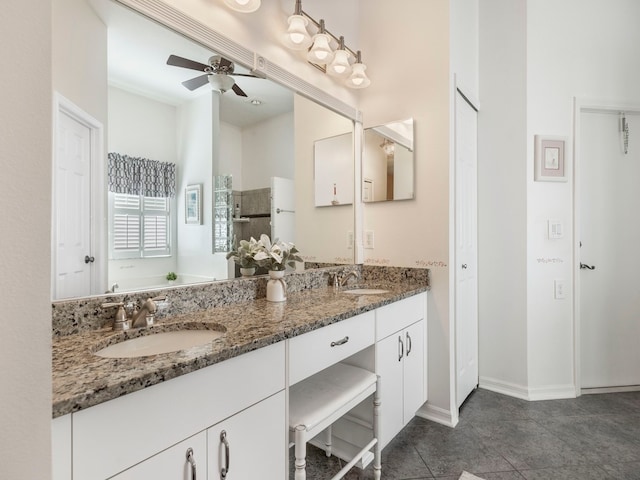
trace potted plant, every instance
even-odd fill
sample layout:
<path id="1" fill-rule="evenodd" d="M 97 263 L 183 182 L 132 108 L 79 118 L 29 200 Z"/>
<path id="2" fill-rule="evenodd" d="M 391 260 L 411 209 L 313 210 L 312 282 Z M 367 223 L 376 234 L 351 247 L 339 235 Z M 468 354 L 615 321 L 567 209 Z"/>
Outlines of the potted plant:
<path id="1" fill-rule="evenodd" d="M 174 283 L 177 278 L 177 276 L 175 272 L 168 272 L 166 276 L 166 278 L 168 282 L 170 285 Z"/>
<path id="2" fill-rule="evenodd" d="M 283 278 L 285 270 L 287 266 L 294 267 L 297 261 L 304 261 L 298 254 L 299 252 L 293 243 L 287 242 L 282 242 L 277 239 L 272 243 L 268 235 L 262 234 L 258 243 L 259 249 L 253 258 L 259 266 L 267 268 L 269 272 L 270 279 L 267 283 L 267 300 L 274 302 L 281 302 L 286 300 L 286 284 Z"/>
<path id="3" fill-rule="evenodd" d="M 250 276 L 255 273 L 255 269 L 258 265 L 254 258 L 257 253 L 260 249 L 259 242 L 252 237 L 249 241 L 243 240 L 240 241 L 239 245 L 234 245 L 235 249 L 226 254 L 226 259 L 233 259 L 236 264 L 239 265 L 242 276 Z"/>

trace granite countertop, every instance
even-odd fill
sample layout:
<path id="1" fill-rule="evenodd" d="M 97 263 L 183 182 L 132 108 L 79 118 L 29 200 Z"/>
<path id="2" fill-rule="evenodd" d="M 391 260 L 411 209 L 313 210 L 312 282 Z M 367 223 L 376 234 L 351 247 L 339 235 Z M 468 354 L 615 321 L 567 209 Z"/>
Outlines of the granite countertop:
<path id="1" fill-rule="evenodd" d="M 92 406 L 277 342 L 296 336 L 425 291 L 429 286 L 410 282 L 395 282 L 367 286 L 386 289 L 388 293 L 373 295 L 349 295 L 327 287 L 288 294 L 286 303 L 270 303 L 263 298 L 171 317 L 149 328 L 121 333 L 104 329 L 56 338 L 53 342 L 53 397 L 52 414 L 54 418 Z M 209 328 L 227 330 L 223 336 L 205 345 L 177 352 L 134 358 L 109 359 L 96 356 L 92 353 L 117 340 L 118 336 L 125 335 L 132 338 L 156 331 L 170 330 L 179 328 Z"/>

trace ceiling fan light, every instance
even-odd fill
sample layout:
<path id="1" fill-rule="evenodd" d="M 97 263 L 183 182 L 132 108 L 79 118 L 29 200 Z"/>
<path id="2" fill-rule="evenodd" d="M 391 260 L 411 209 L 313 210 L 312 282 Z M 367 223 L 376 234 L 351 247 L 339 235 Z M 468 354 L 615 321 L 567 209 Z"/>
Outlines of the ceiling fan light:
<path id="1" fill-rule="evenodd" d="M 261 0 L 225 0 L 226 5 L 233 10 L 244 13 L 250 13 L 254 12 L 260 8 L 261 4 Z"/>
<path id="2" fill-rule="evenodd" d="M 327 68 L 327 73 L 330 75 L 340 77 L 346 77 L 351 71 L 351 66 L 349 62 L 350 54 L 347 50 L 339 49 L 334 53 L 334 57 L 332 61 Z"/>
<path id="3" fill-rule="evenodd" d="M 320 65 L 324 65 L 331 62 L 334 54 L 330 46 L 330 36 L 324 33 L 318 33 L 313 38 L 313 45 L 307 55 L 307 58 L 309 62 Z"/>
<path id="4" fill-rule="evenodd" d="M 208 76 L 208 80 L 213 90 L 218 92 L 223 93 L 232 88 L 235 83 L 235 80 L 229 76 L 225 74 L 212 74 Z"/>
<path id="5" fill-rule="evenodd" d="M 295 14 L 288 18 L 289 27 L 288 28 L 285 37 L 285 42 L 288 47 L 295 50 L 305 50 L 311 45 L 312 41 L 310 36 L 306 28 L 308 24 L 308 20 L 304 16 Z"/>
<path id="6" fill-rule="evenodd" d="M 356 63 L 352 65 L 352 72 L 348 79 L 346 83 L 348 87 L 357 89 L 364 88 L 368 87 L 371 83 L 365 72 L 367 66 L 362 63 Z"/>

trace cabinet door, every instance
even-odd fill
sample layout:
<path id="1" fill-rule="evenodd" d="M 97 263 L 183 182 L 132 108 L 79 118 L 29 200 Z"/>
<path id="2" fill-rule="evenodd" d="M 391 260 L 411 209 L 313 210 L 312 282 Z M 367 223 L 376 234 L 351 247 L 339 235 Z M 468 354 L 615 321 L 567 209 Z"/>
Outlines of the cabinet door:
<path id="1" fill-rule="evenodd" d="M 381 434 L 382 440 L 380 444 L 384 447 L 403 427 L 403 375 L 404 341 L 403 331 L 399 331 L 376 343 L 376 370 L 381 379 Z"/>
<path id="2" fill-rule="evenodd" d="M 225 480 L 245 480 L 249 479 L 280 480 L 286 478 L 287 447 L 287 423 L 285 417 L 285 393 L 283 391 L 266 399 L 214 426 L 207 430 L 208 456 L 208 480 L 222 480 L 221 471 L 223 467 L 228 469 Z M 225 431 L 226 447 L 220 436 Z M 226 456 L 228 450 L 229 462 L 227 464 Z"/>
<path id="3" fill-rule="evenodd" d="M 198 479 L 204 479 L 206 472 L 206 433 L 202 432 L 189 438 L 117 475 L 111 478 L 115 480 L 194 480 L 193 467 L 187 456 L 188 449 L 192 449 L 193 453 L 192 460 L 195 464 Z"/>
<path id="4" fill-rule="evenodd" d="M 410 326 L 402 332 L 404 336 L 405 346 L 404 369 L 403 375 L 404 385 L 403 424 L 407 424 L 415 415 L 416 411 L 422 406 L 426 399 L 424 383 L 425 379 L 424 336 L 424 321 L 419 321 Z"/>

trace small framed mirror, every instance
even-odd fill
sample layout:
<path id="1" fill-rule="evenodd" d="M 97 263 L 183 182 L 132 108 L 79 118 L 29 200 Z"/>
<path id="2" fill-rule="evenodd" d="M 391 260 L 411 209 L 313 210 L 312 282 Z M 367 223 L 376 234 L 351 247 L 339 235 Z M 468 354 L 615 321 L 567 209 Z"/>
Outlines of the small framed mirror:
<path id="1" fill-rule="evenodd" d="M 413 199 L 415 195 L 414 188 L 414 120 L 411 118 L 365 129 L 364 136 L 362 202 L 375 202 Z"/>

